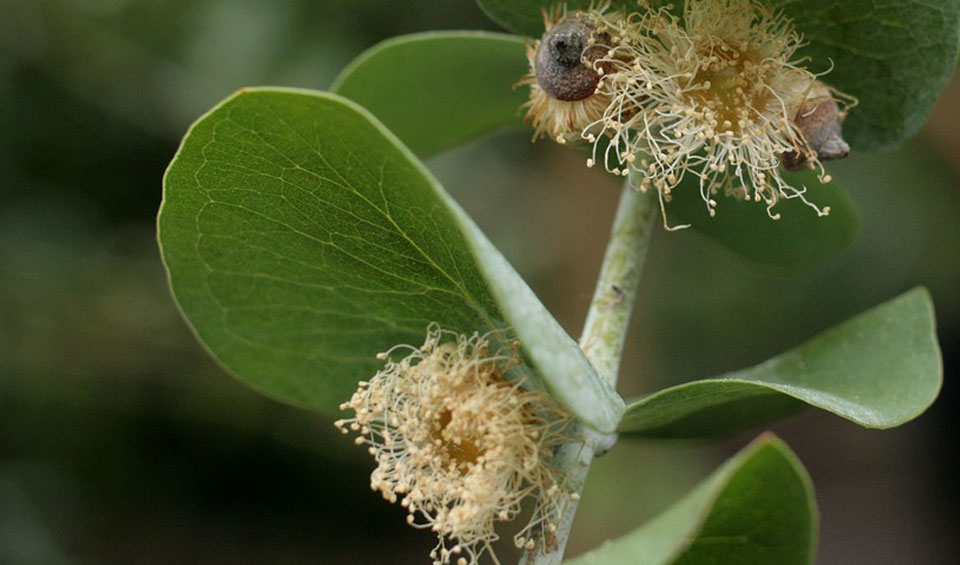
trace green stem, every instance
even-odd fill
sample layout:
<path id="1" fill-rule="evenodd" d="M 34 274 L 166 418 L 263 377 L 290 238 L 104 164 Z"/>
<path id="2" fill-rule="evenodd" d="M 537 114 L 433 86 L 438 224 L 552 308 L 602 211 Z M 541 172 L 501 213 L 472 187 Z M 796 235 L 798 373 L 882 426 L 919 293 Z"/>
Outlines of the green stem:
<path id="1" fill-rule="evenodd" d="M 613 386 L 617 383 L 623 348 L 638 290 L 643 266 L 658 210 L 655 194 L 652 190 L 642 194 L 627 183 L 624 187 L 613 224 L 612 231 L 580 341 L 580 346 L 598 373 Z"/>
<path id="2" fill-rule="evenodd" d="M 621 196 L 598 280 L 579 345 L 600 376 L 615 386 L 617 381 L 623 348 L 639 286 L 641 271 L 658 210 L 655 192 L 641 193 L 626 183 Z M 553 460 L 553 466 L 565 476 L 568 492 L 576 493 L 575 500 L 570 501 L 557 521 L 557 529 L 547 547 L 538 547 L 526 553 L 520 563 L 527 565 L 557 565 L 561 563 L 578 504 L 594 456 L 608 450 L 616 440 L 616 435 L 604 436 L 576 423 L 571 433 L 579 440 L 560 447 Z"/>

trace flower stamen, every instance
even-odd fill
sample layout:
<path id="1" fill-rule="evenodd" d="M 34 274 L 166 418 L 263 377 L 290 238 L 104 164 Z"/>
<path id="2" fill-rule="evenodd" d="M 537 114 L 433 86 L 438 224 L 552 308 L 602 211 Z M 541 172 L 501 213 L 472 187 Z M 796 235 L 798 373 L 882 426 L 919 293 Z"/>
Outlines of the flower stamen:
<path id="1" fill-rule="evenodd" d="M 574 14 L 581 28 L 591 33 L 588 44 L 603 51 L 598 57 L 583 50 L 582 65 L 591 66 L 599 78 L 593 96 L 577 102 L 576 108 L 548 100 L 546 91 L 533 85 L 527 114 L 538 136 L 549 131 L 551 136 L 566 140 L 579 138 L 593 145 L 587 167 L 602 163 L 608 172 L 622 176 L 635 171 L 639 190 L 657 189 L 663 210 L 672 199 L 672 192 L 689 174 L 696 178 L 704 205 L 711 216 L 716 215 L 716 193 L 764 204 L 772 220 L 780 217 L 773 209 L 780 199 L 799 198 L 823 216 L 830 212 L 805 199 L 806 187 L 792 188 L 781 175 L 781 167 L 788 170 L 815 169 L 820 183 L 830 182 L 821 161 L 845 157 L 849 149 L 840 132 L 840 124 L 854 101 L 819 81 L 819 76 L 800 66 L 808 60 L 794 56 L 803 42 L 783 13 L 773 13 L 753 0 L 687 0 L 681 16 L 673 14 L 671 6 L 655 9 L 641 1 L 641 12 L 605 14 L 602 8 Z M 542 41 L 550 41 L 550 30 L 565 25 L 563 19 L 552 23 Z M 537 79 L 536 68 L 527 82 Z"/>
<path id="2" fill-rule="evenodd" d="M 335 422 L 342 433 L 359 432 L 358 445 L 367 445 L 378 465 L 371 475 L 371 488 L 391 502 L 398 502 L 408 511 L 407 522 L 413 527 L 435 531 L 440 541 L 431 553 L 436 565 L 460 564 L 473 565 L 486 552 L 496 561 L 490 544 L 500 538 L 494 528 L 496 522 L 510 521 L 519 514 L 522 499 L 537 496 L 537 507 L 529 524 L 513 539 L 518 546 L 541 543 L 565 505 L 562 482 L 548 463 L 555 449 L 564 441 L 569 417 L 557 407 L 548 393 L 524 389 L 522 380 L 509 380 L 507 374 L 523 369 L 517 347 L 507 346 L 494 351 L 491 344 L 499 334 L 465 336 L 443 331 L 433 323 L 422 347 L 398 346 L 387 352 L 387 365 L 368 382 L 361 382 L 357 391 L 341 408 L 354 411 L 354 417 Z M 397 362 L 388 357 L 401 349 L 409 353 Z"/>

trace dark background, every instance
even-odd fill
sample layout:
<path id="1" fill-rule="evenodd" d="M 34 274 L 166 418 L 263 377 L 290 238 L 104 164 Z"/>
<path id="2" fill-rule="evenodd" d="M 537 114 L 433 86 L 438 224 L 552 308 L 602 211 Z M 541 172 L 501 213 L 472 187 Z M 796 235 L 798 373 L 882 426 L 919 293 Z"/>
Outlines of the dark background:
<path id="1" fill-rule="evenodd" d="M 383 37 L 430 29 L 496 29 L 469 0 L 390 1 L 224 0 L 0 0 L 0 564 L 135 563 L 425 563 L 434 539 L 404 526 L 401 512 L 368 490 L 369 461 L 325 419 L 260 397 L 221 371 L 191 336 L 170 298 L 153 235 L 163 172 L 190 122 L 240 86 L 270 84 L 324 89 L 351 58 Z M 622 381 L 628 395 L 753 364 L 808 338 L 818 331 L 919 284 L 930 287 L 936 303 L 946 368 L 944 394 L 927 414 L 902 428 L 878 433 L 813 410 L 773 427 L 803 459 L 815 481 L 822 515 L 821 564 L 955 564 L 958 553 L 955 478 L 956 376 L 960 359 L 960 81 L 953 81 L 921 135 L 892 155 L 854 155 L 830 169 L 860 207 L 862 226 L 856 243 L 839 256 L 796 278 L 768 276 L 692 233 L 656 233 Z M 579 334 L 617 197 L 617 182 L 585 168 L 581 156 L 547 142 L 529 144 L 529 131 L 518 129 L 433 160 L 428 164 L 492 237 L 572 334 Z M 571 556 L 628 530 L 663 509 L 756 434 L 746 433 L 715 446 L 625 442 L 596 464 L 571 542 Z"/>

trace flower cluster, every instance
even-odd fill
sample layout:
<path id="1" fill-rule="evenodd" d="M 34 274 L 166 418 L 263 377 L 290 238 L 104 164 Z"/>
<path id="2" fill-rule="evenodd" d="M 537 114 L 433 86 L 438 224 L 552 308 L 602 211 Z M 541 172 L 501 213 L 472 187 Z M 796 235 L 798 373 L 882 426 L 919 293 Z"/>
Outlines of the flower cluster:
<path id="1" fill-rule="evenodd" d="M 764 203 L 771 218 L 780 218 L 772 209 L 780 198 L 799 198 L 823 215 L 830 213 L 804 199 L 805 187 L 793 188 L 782 178 L 780 169 L 816 169 L 821 183 L 831 182 L 820 161 L 843 157 L 850 151 L 839 132 L 844 113 L 837 104 L 839 93 L 818 80 L 818 76 L 800 66 L 805 60 L 795 57 L 802 40 L 782 14 L 774 14 L 752 0 L 687 0 L 681 15 L 674 15 L 671 5 L 656 10 L 641 2 L 641 12 L 606 14 L 603 7 L 573 14 L 547 13 L 547 34 L 529 47 L 531 96 L 526 113 L 536 130 L 535 137 L 547 134 L 561 142 L 578 137 L 594 145 L 588 166 L 602 163 L 608 171 L 626 176 L 633 170 L 641 190 L 657 189 L 663 204 L 687 174 L 697 177 L 701 196 L 710 214 L 714 216 L 718 192 Z M 562 100 L 550 95 L 562 83 L 582 74 L 595 76 L 594 88 L 576 100 Z M 575 66 L 561 54 L 573 44 L 584 46 Z"/>
<path id="2" fill-rule="evenodd" d="M 490 544 L 500 538 L 494 530 L 495 522 L 513 520 L 520 511 L 523 498 L 537 497 L 537 506 L 529 523 L 514 539 L 517 546 L 531 549 L 546 539 L 570 495 L 564 494 L 563 483 L 548 463 L 555 450 L 564 440 L 568 418 L 545 392 L 527 390 L 506 378 L 507 372 L 519 366 L 520 358 L 515 346 L 491 351 L 492 336 L 465 336 L 441 330 L 432 324 L 422 347 L 398 346 L 381 355 L 387 365 L 368 382 L 362 382 L 352 398 L 340 408 L 354 411 L 355 417 L 335 422 L 342 433 L 357 432 L 356 444 L 366 446 L 378 465 L 371 475 L 371 487 L 390 502 L 400 502 L 408 511 L 408 524 L 435 531 L 440 541 L 431 554 L 434 564 L 473 565 L 486 551 L 497 561 Z M 409 353 L 397 362 L 389 358 L 400 349 Z"/>

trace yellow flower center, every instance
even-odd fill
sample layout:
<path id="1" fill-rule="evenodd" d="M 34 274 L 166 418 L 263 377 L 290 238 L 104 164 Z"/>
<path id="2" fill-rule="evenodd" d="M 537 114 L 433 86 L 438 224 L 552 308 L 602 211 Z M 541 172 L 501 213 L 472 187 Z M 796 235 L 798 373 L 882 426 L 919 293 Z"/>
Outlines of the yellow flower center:
<path id="1" fill-rule="evenodd" d="M 762 87 L 766 82 L 765 72 L 758 53 L 752 50 L 741 51 L 729 48 L 721 54 L 712 56 L 712 62 L 696 73 L 691 82 L 692 90 L 687 91 L 686 97 L 691 106 L 704 108 L 704 116 L 711 122 L 715 122 L 714 127 L 720 132 L 739 135 L 754 124 L 754 116 L 765 109 L 772 100 L 772 96 L 768 89 Z"/>
<path id="2" fill-rule="evenodd" d="M 439 415 L 435 428 L 439 432 L 437 436 L 441 440 L 444 454 L 450 462 L 454 463 L 460 471 L 464 472 L 477 463 L 487 450 L 482 447 L 483 443 L 482 439 L 471 436 L 465 436 L 458 432 L 452 432 L 447 428 L 453 419 L 453 411 L 444 409 Z"/>

